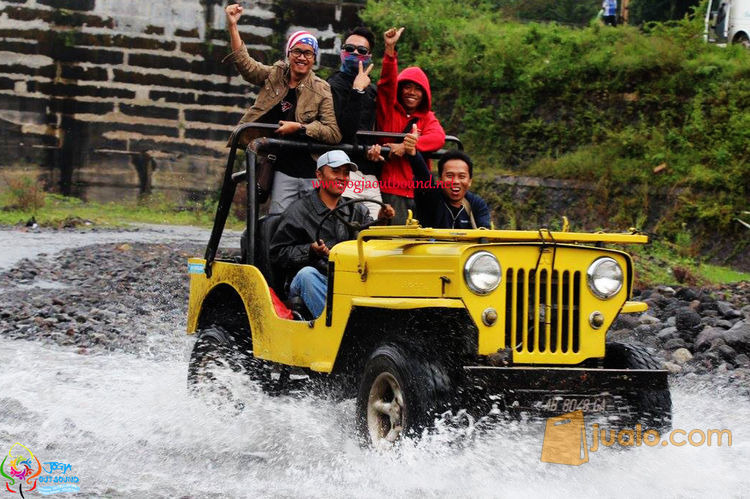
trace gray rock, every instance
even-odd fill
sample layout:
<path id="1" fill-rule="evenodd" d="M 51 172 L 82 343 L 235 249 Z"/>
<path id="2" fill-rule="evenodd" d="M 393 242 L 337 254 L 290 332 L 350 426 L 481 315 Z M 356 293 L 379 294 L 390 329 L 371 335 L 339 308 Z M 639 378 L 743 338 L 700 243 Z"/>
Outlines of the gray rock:
<path id="1" fill-rule="evenodd" d="M 723 338 L 727 344 L 739 352 L 742 353 L 750 354 L 750 325 L 745 321 L 740 321 L 722 335 Z"/>
<path id="2" fill-rule="evenodd" d="M 608 331 L 606 337 L 607 341 L 611 341 L 628 342 L 636 339 L 634 331 L 627 329 L 619 329 L 621 330 L 611 331 L 613 330 Z"/>
<path id="3" fill-rule="evenodd" d="M 727 361 L 733 362 L 737 355 L 737 352 L 730 346 L 725 344 L 720 346 L 716 347 L 716 351 L 719 353 L 719 357 Z"/>
<path id="4" fill-rule="evenodd" d="M 739 354 L 735 357 L 734 361 L 735 365 L 743 367 L 750 368 L 750 356 L 749 356 L 745 354 Z"/>
<path id="5" fill-rule="evenodd" d="M 698 350 L 704 350 L 708 349 L 711 344 L 712 340 L 716 338 L 722 337 L 726 330 L 720 328 L 706 327 L 698 334 L 695 340 L 695 348 Z"/>
<path id="6" fill-rule="evenodd" d="M 667 318 L 666 323 L 669 326 L 675 326 L 676 324 L 676 320 L 674 316 L 671 316 Z"/>
<path id="7" fill-rule="evenodd" d="M 635 327 L 639 325 L 639 318 L 634 316 L 633 314 L 621 314 L 617 316 L 610 329 L 614 330 L 629 329 L 635 329 Z"/>
<path id="8" fill-rule="evenodd" d="M 634 330 L 635 333 L 638 338 L 653 336 L 655 331 L 657 331 L 661 328 L 657 325 L 642 324 L 637 326 Z"/>
<path id="9" fill-rule="evenodd" d="M 666 327 L 656 334 L 656 338 L 664 342 L 670 339 L 677 337 L 677 329 L 674 327 Z"/>
<path id="10" fill-rule="evenodd" d="M 682 365 L 693 358 L 693 356 L 689 350 L 685 348 L 679 348 L 672 352 L 671 356 L 673 361 L 679 365 Z"/>
<path id="11" fill-rule="evenodd" d="M 642 324 L 652 325 L 657 324 L 661 324 L 662 321 L 657 317 L 654 316 L 647 313 L 643 313 L 638 319 L 641 325 Z"/>
<path id="12" fill-rule="evenodd" d="M 688 307 L 683 307 L 676 310 L 675 317 L 675 326 L 680 330 L 690 330 L 696 328 L 701 325 L 701 317 L 696 311 Z"/>
<path id="13" fill-rule="evenodd" d="M 729 319 L 742 317 L 743 314 L 738 310 L 730 303 L 725 301 L 717 301 L 716 303 L 719 313 L 725 318 Z"/>
<path id="14" fill-rule="evenodd" d="M 676 292 L 674 296 L 682 300 L 691 301 L 695 300 L 699 297 L 698 293 L 691 288 L 685 287 L 681 287 Z"/>
<path id="15" fill-rule="evenodd" d="M 741 308 L 741 311 L 743 315 L 746 319 L 750 319 L 750 305 L 746 305 Z"/>
<path id="16" fill-rule="evenodd" d="M 686 342 L 680 338 L 672 338 L 667 341 L 664 346 L 664 350 L 674 350 L 680 348 L 685 348 L 688 346 Z"/>
<path id="17" fill-rule="evenodd" d="M 670 372 L 668 373 L 675 374 L 679 374 L 683 371 L 683 367 L 682 366 L 672 362 L 667 361 L 662 364 L 663 369 L 665 369 Z"/>
<path id="18" fill-rule="evenodd" d="M 671 297 L 675 296 L 676 292 L 674 288 L 667 286 L 657 286 L 657 291 L 666 297 Z"/>

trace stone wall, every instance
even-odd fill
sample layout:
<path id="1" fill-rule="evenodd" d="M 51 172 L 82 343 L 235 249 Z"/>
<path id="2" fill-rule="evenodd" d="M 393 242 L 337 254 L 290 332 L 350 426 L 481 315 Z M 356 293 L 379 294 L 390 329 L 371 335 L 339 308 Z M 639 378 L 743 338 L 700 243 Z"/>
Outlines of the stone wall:
<path id="1" fill-rule="evenodd" d="M 30 171 L 44 178 L 51 189 L 93 200 L 133 198 L 146 192 L 161 192 L 172 196 L 199 196 L 218 187 L 226 151 L 224 145 L 232 129 L 256 95 L 256 88 L 243 81 L 232 68 L 219 62 L 228 51 L 223 7 L 230 2 L 217 0 L 173 0 L 164 3 L 147 0 L 0 0 L 0 177 Z M 281 56 L 285 36 L 298 29 L 308 29 L 319 37 L 322 54 L 319 62 L 326 67 L 338 65 L 339 33 L 358 23 L 357 13 L 365 0 L 349 2 L 330 0 L 258 0 L 241 2 L 246 9 L 239 28 L 253 56 L 269 64 Z"/>

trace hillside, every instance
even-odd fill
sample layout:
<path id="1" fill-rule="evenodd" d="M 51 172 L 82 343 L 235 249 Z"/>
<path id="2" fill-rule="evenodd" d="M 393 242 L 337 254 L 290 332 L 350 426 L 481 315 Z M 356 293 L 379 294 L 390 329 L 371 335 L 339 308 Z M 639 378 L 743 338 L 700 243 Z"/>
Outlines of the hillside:
<path id="1" fill-rule="evenodd" d="M 750 232 L 735 220 L 749 207 L 750 167 L 747 162 L 750 140 L 750 52 L 739 47 L 722 48 L 704 44 L 702 15 L 670 23 L 651 23 L 642 30 L 626 26 L 611 28 L 592 22 L 589 27 L 577 28 L 559 25 L 508 21 L 487 2 L 372 0 L 361 15 L 378 33 L 393 25 L 408 27 L 398 47 L 401 66 L 420 65 L 431 78 L 435 110 L 448 132 L 459 135 L 479 166 L 478 189 L 492 199 L 488 180 L 499 173 L 586 181 L 593 184 L 587 210 L 577 211 L 573 229 L 637 227 L 664 241 L 681 244 L 683 253 L 750 269 Z M 518 210 L 518 216 L 495 216 L 510 227 L 532 228 L 524 225 L 523 207 L 514 207 L 512 200 L 493 199 L 495 210 Z"/>

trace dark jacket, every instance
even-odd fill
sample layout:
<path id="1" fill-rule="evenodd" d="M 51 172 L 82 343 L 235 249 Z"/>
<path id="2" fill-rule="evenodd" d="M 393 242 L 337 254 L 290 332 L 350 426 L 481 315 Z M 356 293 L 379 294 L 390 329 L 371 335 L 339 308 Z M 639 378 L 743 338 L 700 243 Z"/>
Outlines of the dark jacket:
<path id="1" fill-rule="evenodd" d="M 433 178 L 421 154 L 417 153 L 414 157 L 404 156 L 409 158 L 414 173 L 415 185 L 414 194 L 415 192 L 416 216 L 422 227 L 441 228 L 468 229 L 472 228 L 470 217 L 462 206 L 455 217 L 449 207 L 449 202 L 445 197 L 442 189 Z M 490 211 L 485 201 L 477 195 L 467 191 L 465 198 L 469 203 L 477 227 L 491 228 Z"/>
<path id="2" fill-rule="evenodd" d="M 331 88 L 336 119 L 343 138 L 342 143 L 353 143 L 357 130 L 374 130 L 375 123 L 376 87 L 371 84 L 362 93 L 352 88 L 353 83 L 356 75 L 338 71 L 326 80 Z"/>
<path id="3" fill-rule="evenodd" d="M 378 94 L 377 105 L 377 125 L 379 130 L 387 132 L 404 133 L 407 125 L 415 118 L 420 134 L 416 148 L 421 151 L 434 151 L 439 149 L 445 144 L 445 132 L 431 109 L 431 91 L 427 75 L 418 67 L 408 67 L 398 74 L 398 63 L 395 57 L 384 55 L 381 75 L 377 89 Z M 382 168 L 381 180 L 385 183 L 381 186 L 381 192 L 412 198 L 414 192 L 410 185 L 412 174 L 408 159 L 401 157 L 390 157 Z M 416 83 L 421 86 L 424 92 L 424 97 L 420 106 L 412 115 L 408 114 L 398 99 L 398 85 L 407 81 Z"/>
<path id="4" fill-rule="evenodd" d="M 317 188 L 291 204 L 284 213 L 283 218 L 271 241 L 270 254 L 272 263 L 285 272 L 287 278 L 293 277 L 302 267 L 313 266 L 324 274 L 327 273 L 327 258 L 317 256 L 309 247 L 314 241 L 316 231 L 321 221 L 330 211 L 320 198 Z M 352 239 L 357 236 L 334 215 L 328 218 L 321 230 L 320 237 L 330 250 L 340 242 Z M 355 204 L 342 209 L 341 214 L 346 220 L 367 223 L 372 221 L 368 211 L 363 204 Z M 338 204 L 344 202 L 343 197 Z"/>

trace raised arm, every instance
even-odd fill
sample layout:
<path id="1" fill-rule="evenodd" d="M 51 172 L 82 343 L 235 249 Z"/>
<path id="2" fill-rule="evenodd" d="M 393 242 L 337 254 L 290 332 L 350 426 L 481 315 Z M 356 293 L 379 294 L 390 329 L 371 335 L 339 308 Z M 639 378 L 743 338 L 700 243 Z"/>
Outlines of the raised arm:
<path id="1" fill-rule="evenodd" d="M 377 92 L 377 121 L 380 126 L 383 122 L 385 117 L 390 112 L 397 99 L 397 85 L 398 67 L 397 54 L 395 46 L 404 29 L 403 27 L 397 30 L 394 28 L 389 29 L 384 35 L 385 43 L 385 52 L 382 64 L 381 78 L 378 82 Z"/>
<path id="2" fill-rule="evenodd" d="M 238 30 L 238 23 L 244 8 L 237 4 L 232 4 L 225 8 L 226 19 L 232 53 L 225 57 L 222 62 L 230 62 L 235 64 L 239 72 L 246 81 L 253 84 L 258 85 L 262 84 L 269 74 L 271 67 L 259 63 L 250 56 Z"/>

